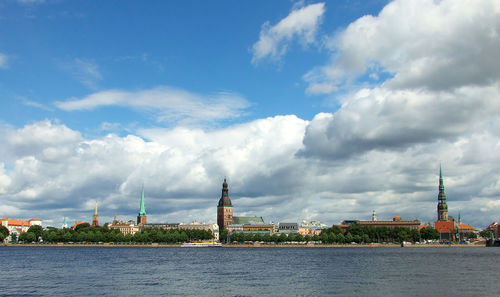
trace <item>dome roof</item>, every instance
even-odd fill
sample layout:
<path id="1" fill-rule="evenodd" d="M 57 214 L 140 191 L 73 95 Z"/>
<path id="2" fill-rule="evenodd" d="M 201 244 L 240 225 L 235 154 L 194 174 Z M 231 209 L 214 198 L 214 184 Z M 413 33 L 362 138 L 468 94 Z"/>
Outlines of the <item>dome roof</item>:
<path id="1" fill-rule="evenodd" d="M 222 194 L 218 204 L 219 207 L 224 206 L 232 206 L 232 204 L 228 194 L 228 185 L 226 181 L 226 179 L 224 179 L 222 191 Z"/>

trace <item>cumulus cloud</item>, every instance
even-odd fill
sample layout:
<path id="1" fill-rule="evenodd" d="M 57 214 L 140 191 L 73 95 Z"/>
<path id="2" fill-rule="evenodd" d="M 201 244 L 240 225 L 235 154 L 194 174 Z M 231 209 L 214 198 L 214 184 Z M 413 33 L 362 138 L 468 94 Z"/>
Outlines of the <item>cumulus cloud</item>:
<path id="1" fill-rule="evenodd" d="M 423 87 L 433 90 L 447 90 L 459 87 L 475 85 L 480 86 L 488 85 L 500 77 L 500 17 L 500 6 L 497 1 L 457 1 L 449 0 L 437 1 L 427 0 L 423 1 L 417 0 L 403 1 L 397 0 L 390 3 L 376 16 L 367 15 L 353 22 L 344 30 L 330 38 L 329 46 L 332 51 L 331 63 L 324 66 L 318 66 L 303 77 L 309 84 L 308 93 L 315 94 L 330 93 L 340 87 L 348 85 L 351 81 L 364 74 L 373 75 L 384 74 L 390 78 L 385 85 L 392 88 L 408 88 Z"/>
<path id="2" fill-rule="evenodd" d="M 308 127 L 304 139 L 305 148 L 300 154 L 308 156 L 315 156 L 323 158 L 338 159 L 347 158 L 373 150 L 394 150 L 405 149 L 413 145 L 433 142 L 439 139 L 453 140 L 465 134 L 471 133 L 487 125 L 500 114 L 500 89 L 499 84 L 486 87 L 463 87 L 451 92 L 431 92 L 423 89 L 413 90 L 390 90 L 386 88 L 363 89 L 348 97 L 339 110 L 334 113 L 323 113 L 316 116 Z"/>
<path id="3" fill-rule="evenodd" d="M 322 17 L 325 11 L 325 3 L 317 3 L 302 7 L 293 9 L 290 14 L 272 27 L 269 22 L 265 22 L 262 26 L 259 40 L 253 45 L 252 52 L 253 52 L 252 63 L 256 63 L 260 60 L 269 57 L 274 60 L 279 60 L 286 52 L 290 43 L 296 38 L 304 45 L 315 43 L 316 33 L 321 22 Z"/>
<path id="4" fill-rule="evenodd" d="M 89 110 L 104 106 L 122 106 L 147 111 L 153 112 L 156 116 L 157 121 L 162 122 L 182 121 L 186 123 L 190 122 L 209 121 L 236 118 L 244 114 L 243 110 L 249 106 L 249 102 L 240 95 L 235 93 L 227 92 L 220 92 L 213 95 L 200 95 L 181 89 L 164 86 L 146 90 L 135 91 L 109 90 L 95 93 L 80 99 L 72 99 L 65 101 L 59 101 L 54 104 L 59 108 L 66 111 L 83 110 Z"/>
<path id="5" fill-rule="evenodd" d="M 374 150 L 340 161 L 336 160 L 297 157 L 296 152 L 303 149 L 302 136 L 320 118 L 329 119 L 329 114 L 322 114 L 310 123 L 294 116 L 277 116 L 209 131 L 196 128 L 150 129 L 138 131 L 140 136 L 130 135 L 123 137 L 111 134 L 103 137 L 88 139 L 64 125 L 47 121 L 30 124 L 20 129 L 6 128 L 8 136 L 1 147 L 9 152 L 0 158 L 0 212 L 7 216 L 40 217 L 48 224 L 59 226 L 64 215 L 69 221 L 90 220 L 95 199 L 99 201 L 99 210 L 102 221 L 110 221 L 115 214 L 122 219 L 133 219 L 137 211 L 141 185 L 145 184 L 148 215 L 152 222 L 188 222 L 194 219 L 213 223 L 216 219 L 216 204 L 220 195 L 222 179 L 227 176 L 236 215 L 263 215 L 266 221 L 298 221 L 304 219 L 318 219 L 331 224 L 350 218 L 369 219 L 372 209 L 376 209 L 380 219 L 390 219 L 397 214 L 404 218 L 431 221 L 435 218 L 439 161 L 443 163 L 446 190 L 449 200 L 450 214 L 456 215 L 460 211 L 467 221 L 481 228 L 495 218 L 498 208 L 494 202 L 498 194 L 500 171 L 495 166 L 500 160 L 499 155 L 490 153 L 499 149 L 499 136 L 490 128 L 451 140 L 417 144 L 400 151 Z M 479 205 L 491 205 L 485 209 Z"/>

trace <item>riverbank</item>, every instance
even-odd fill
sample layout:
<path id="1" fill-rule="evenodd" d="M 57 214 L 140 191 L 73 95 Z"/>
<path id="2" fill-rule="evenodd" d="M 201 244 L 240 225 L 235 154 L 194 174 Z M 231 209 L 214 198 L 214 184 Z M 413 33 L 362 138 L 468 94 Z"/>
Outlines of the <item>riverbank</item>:
<path id="1" fill-rule="evenodd" d="M 373 243 L 375 244 L 223 244 L 221 248 L 401 248 L 401 244 L 379 244 Z M 3 243 L 0 246 L 9 247 L 90 247 L 129 247 L 152 248 L 176 248 L 181 247 L 181 244 L 160 244 L 156 243 L 148 244 L 115 244 L 111 243 L 93 244 L 81 244 L 75 243 L 69 244 L 65 243 L 49 244 L 20 244 Z M 486 245 L 480 243 L 478 244 L 408 244 L 403 247 L 407 248 L 477 248 L 486 247 Z"/>

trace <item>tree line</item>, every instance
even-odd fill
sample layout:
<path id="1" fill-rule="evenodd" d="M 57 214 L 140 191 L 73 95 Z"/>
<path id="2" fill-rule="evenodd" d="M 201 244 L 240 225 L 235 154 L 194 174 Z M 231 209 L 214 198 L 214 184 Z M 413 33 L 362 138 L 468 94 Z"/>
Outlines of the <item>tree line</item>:
<path id="1" fill-rule="evenodd" d="M 436 240 L 440 238 L 438 231 L 432 228 L 423 228 L 419 230 L 416 229 L 412 230 L 402 227 L 388 228 L 390 227 L 381 227 L 361 226 L 354 224 L 347 228 L 345 232 L 340 228 L 336 226 L 322 230 L 321 235 L 303 235 L 296 233 L 267 234 L 244 232 L 236 232 L 230 235 L 230 241 L 242 243 L 248 241 L 271 242 L 277 243 L 290 242 L 307 242 L 311 241 L 329 244 L 339 244 L 355 242 L 356 243 L 369 243 L 399 242 L 407 241 L 416 242 L 424 240 Z"/>
<path id="2" fill-rule="evenodd" d="M 177 229 L 146 228 L 134 234 L 123 234 L 117 229 L 110 229 L 104 226 L 91 226 L 87 223 L 77 225 L 74 229 L 67 228 L 57 229 L 59 228 L 48 227 L 44 230 L 39 226 L 31 226 L 28 231 L 20 234 L 18 240 L 24 242 L 37 242 L 41 240 L 45 243 L 97 243 L 101 242 L 132 243 L 180 243 L 193 241 L 208 240 L 213 238 L 212 232 L 205 230 Z"/>

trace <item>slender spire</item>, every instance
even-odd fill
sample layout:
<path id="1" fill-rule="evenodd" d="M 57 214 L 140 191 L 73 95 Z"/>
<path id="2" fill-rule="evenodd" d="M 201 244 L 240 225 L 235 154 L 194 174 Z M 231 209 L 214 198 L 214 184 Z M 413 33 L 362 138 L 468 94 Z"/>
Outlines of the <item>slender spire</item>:
<path id="1" fill-rule="evenodd" d="M 440 166 L 440 172 L 439 183 L 438 204 L 437 208 L 438 216 L 438 221 L 448 221 L 448 209 L 446 201 L 446 196 L 443 181 L 441 163 Z"/>
<path id="2" fill-rule="evenodd" d="M 144 193 L 144 184 L 142 187 L 142 192 L 141 196 L 140 207 L 138 215 L 141 216 L 146 216 L 145 200 Z"/>
<path id="3" fill-rule="evenodd" d="M 100 225 L 98 223 L 98 208 L 97 199 L 96 201 L 94 211 L 93 219 L 92 222 L 92 226 L 96 226 Z"/>

